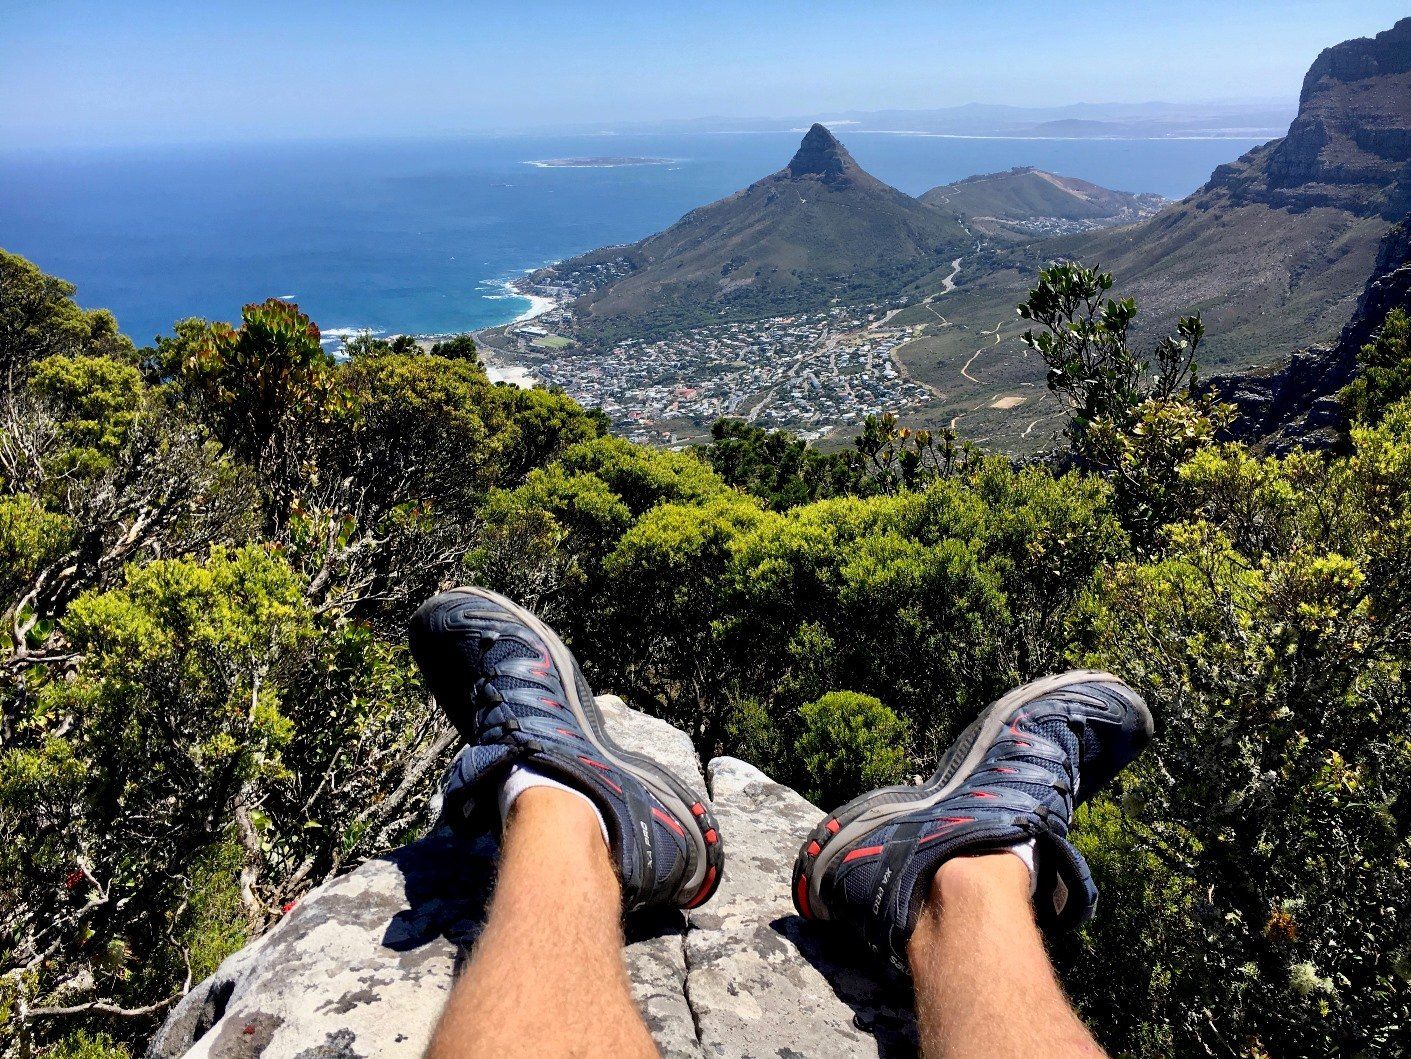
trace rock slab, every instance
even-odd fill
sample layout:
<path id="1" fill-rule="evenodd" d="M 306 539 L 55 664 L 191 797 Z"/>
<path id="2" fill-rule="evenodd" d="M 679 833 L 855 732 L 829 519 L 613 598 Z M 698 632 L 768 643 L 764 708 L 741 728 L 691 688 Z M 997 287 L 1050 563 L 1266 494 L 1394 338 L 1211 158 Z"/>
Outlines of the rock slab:
<path id="1" fill-rule="evenodd" d="M 350 1059 L 354 1057 L 422 1055 L 453 981 L 479 933 L 494 879 L 495 845 L 489 838 L 470 844 L 442 829 L 315 889 L 267 934 L 232 956 L 175 1007 L 148 1049 L 153 1059 Z M 635 998 L 661 1051 L 668 1057 L 907 1056 L 915 1052 L 910 996 L 841 935 L 806 924 L 795 915 L 788 892 L 792 863 L 800 841 L 821 815 L 812 804 L 743 761 L 723 757 L 710 763 L 710 789 L 727 851 L 725 879 L 713 902 L 689 914 L 657 913 L 629 922 L 626 958 Z M 708 786 L 688 736 L 664 722 L 630 710 L 615 696 L 598 699 L 614 738 L 629 749 L 652 755 L 704 794 Z"/>

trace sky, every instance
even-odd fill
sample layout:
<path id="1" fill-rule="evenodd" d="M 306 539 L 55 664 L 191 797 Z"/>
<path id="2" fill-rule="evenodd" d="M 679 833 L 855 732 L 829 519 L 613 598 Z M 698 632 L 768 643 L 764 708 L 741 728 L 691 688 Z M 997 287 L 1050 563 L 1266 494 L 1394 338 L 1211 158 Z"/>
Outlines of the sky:
<path id="1" fill-rule="evenodd" d="M 302 2 L 0 0 L 0 141 L 12 147 L 417 135 L 711 117 L 765 117 L 881 109 L 924 109 L 972 102 L 1037 105 L 1089 102 L 1190 101 L 1293 102 L 1306 69 L 1321 49 L 1351 37 L 1375 34 L 1408 13 L 1406 0 L 1228 0 L 1184 3 L 975 0 L 796 0 L 588 0 L 584 2 L 437 0 Z"/>

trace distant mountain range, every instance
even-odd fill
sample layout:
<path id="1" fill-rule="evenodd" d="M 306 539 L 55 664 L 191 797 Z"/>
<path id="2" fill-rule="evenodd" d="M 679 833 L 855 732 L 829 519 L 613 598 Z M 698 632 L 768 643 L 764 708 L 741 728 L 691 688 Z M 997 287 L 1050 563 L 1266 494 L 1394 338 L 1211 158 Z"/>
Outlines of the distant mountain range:
<path id="1" fill-rule="evenodd" d="M 924 425 L 964 423 L 961 431 L 1002 447 L 1022 447 L 1042 438 L 1051 416 L 1039 366 L 1020 342 L 1014 310 L 1043 264 L 1055 259 L 1080 259 L 1116 272 L 1120 290 L 1140 301 L 1142 331 L 1153 339 L 1183 313 L 1202 312 L 1210 339 L 1203 366 L 1235 369 L 1268 364 L 1299 347 L 1330 340 L 1343 328 L 1375 268 L 1379 242 L 1411 208 L 1411 18 L 1383 33 L 1328 48 L 1311 66 L 1288 133 L 1215 170 L 1205 187 L 1175 205 L 1031 168 L 971 177 L 912 198 L 863 172 L 825 123 L 813 124 L 788 166 L 727 198 L 695 210 L 663 232 L 633 245 L 598 250 L 533 274 L 524 285 L 568 304 L 550 321 L 552 329 L 587 349 L 605 350 L 625 340 L 652 342 L 698 330 L 852 305 L 850 337 L 826 329 L 828 348 L 862 348 L 885 327 L 886 348 L 908 378 L 928 387 L 933 398 L 907 416 Z M 1098 121 L 1181 124 L 1191 119 L 1155 105 L 1132 108 L 1067 108 L 1067 115 L 1045 117 L 1071 131 Z M 1013 108 L 965 107 L 928 114 L 946 128 L 1017 129 L 1039 116 Z M 729 338 L 767 357 L 766 326 L 754 337 Z M 869 115 L 874 127 L 917 114 Z"/>
<path id="2" fill-rule="evenodd" d="M 1279 135 L 1294 116 L 1294 107 L 1283 103 L 1182 103 L 1150 102 L 1129 104 L 1080 103 L 1054 107 L 1027 107 L 971 103 L 951 107 L 913 110 L 847 111 L 833 113 L 823 123 L 837 132 L 902 133 L 948 136 L 1040 138 L 1140 138 L 1219 137 L 1254 138 Z M 803 130 L 815 119 L 795 115 L 769 118 L 710 117 L 624 124 L 573 126 L 573 132 L 695 132 Z"/>

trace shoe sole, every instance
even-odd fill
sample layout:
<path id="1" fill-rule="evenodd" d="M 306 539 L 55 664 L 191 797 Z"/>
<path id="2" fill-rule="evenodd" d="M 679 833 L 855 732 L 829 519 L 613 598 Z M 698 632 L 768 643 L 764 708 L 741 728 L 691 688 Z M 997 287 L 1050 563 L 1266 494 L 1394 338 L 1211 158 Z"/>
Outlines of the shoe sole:
<path id="1" fill-rule="evenodd" d="M 1014 715 L 1027 704 L 1080 682 L 1115 685 L 1126 704 L 1140 718 L 1147 742 L 1155 730 L 1151 715 L 1144 701 L 1121 679 L 1104 671 L 1075 670 L 1034 681 L 1013 690 L 986 707 L 955 741 L 928 782 L 919 786 L 887 786 L 860 796 L 828 816 L 814 829 L 798 854 L 794 871 L 793 896 L 797 910 L 806 918 L 825 920 L 831 918 L 821 894 L 821 883 L 835 858 L 861 837 L 895 819 L 933 807 L 961 785 L 977 768 Z M 818 851 L 811 856 L 808 850 L 816 844 Z M 1107 706 L 1095 699 L 1094 705 Z"/>
<path id="2" fill-rule="evenodd" d="M 677 892 L 678 906 L 688 909 L 702 905 L 716 892 L 723 878 L 723 840 L 708 802 L 651 759 L 620 747 L 608 735 L 603 717 L 595 702 L 583 702 L 578 692 L 574 658 L 556 633 L 533 613 L 500 594 L 479 587 L 463 586 L 440 593 L 434 598 L 443 600 L 448 596 L 471 596 L 490 602 L 506 611 L 543 641 L 561 677 L 566 703 L 588 740 L 607 762 L 638 779 L 671 813 L 678 822 L 691 824 L 686 830 L 697 850 L 696 869 Z M 707 840 L 708 833 L 714 833 L 714 842 Z"/>

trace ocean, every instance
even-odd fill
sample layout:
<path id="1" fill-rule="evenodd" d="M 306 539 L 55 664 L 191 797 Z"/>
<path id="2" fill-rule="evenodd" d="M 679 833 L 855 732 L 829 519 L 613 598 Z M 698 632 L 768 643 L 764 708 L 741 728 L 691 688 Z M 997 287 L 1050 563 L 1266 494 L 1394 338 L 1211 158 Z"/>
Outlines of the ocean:
<path id="1" fill-rule="evenodd" d="M 242 304 L 273 296 L 294 299 L 327 333 L 448 334 L 506 323 L 526 311 L 530 302 L 507 292 L 506 282 L 535 268 L 600 246 L 630 242 L 665 227 L 687 212 L 784 166 L 804 130 L 772 132 L 675 135 L 517 136 L 35 151 L 0 150 L 0 245 L 77 284 L 80 304 L 113 309 L 123 330 L 143 345 L 185 316 L 234 320 Z M 1213 168 L 1255 146 L 1256 140 L 1089 140 L 967 139 L 841 130 L 840 135 L 861 166 L 910 194 L 974 174 L 1031 165 L 1123 190 L 1183 197 L 1203 183 Z M 540 167 L 535 160 L 605 156 L 670 159 L 671 163 L 609 168 Z"/>

